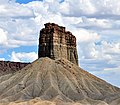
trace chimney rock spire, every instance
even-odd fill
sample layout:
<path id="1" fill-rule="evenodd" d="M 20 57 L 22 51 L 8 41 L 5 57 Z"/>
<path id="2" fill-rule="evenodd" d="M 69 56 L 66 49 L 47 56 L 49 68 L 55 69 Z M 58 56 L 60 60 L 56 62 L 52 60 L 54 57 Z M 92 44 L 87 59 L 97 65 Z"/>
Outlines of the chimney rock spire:
<path id="1" fill-rule="evenodd" d="M 76 46 L 76 37 L 70 32 L 65 30 L 65 27 L 59 26 L 57 24 L 53 23 L 46 23 L 44 28 L 40 31 L 39 44 L 38 56 L 39 58 L 42 57 L 48 57 L 52 59 L 63 58 L 67 59 L 73 63 L 78 65 L 78 58 Z"/>

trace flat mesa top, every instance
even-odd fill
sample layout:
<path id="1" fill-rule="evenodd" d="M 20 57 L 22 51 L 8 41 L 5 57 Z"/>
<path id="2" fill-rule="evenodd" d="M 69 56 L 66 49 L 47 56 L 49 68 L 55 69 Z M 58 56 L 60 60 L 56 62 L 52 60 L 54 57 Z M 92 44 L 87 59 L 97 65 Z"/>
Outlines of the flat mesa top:
<path id="1" fill-rule="evenodd" d="M 38 55 L 39 59 L 41 57 L 48 57 L 53 59 L 64 58 L 78 65 L 78 58 L 76 46 L 76 38 L 70 31 L 66 31 L 65 28 L 65 27 L 57 25 L 58 24 L 52 23 L 46 23 L 45 26 L 45 28 L 41 29 L 40 33 L 39 44 L 39 48 Z"/>

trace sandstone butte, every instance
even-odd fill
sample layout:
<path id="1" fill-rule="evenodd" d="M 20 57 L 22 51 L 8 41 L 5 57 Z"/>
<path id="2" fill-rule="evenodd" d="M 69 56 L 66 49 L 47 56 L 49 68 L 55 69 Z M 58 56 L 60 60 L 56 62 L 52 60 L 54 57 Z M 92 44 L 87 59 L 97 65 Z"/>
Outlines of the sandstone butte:
<path id="1" fill-rule="evenodd" d="M 44 28 L 40 31 L 39 46 L 38 54 L 39 58 L 33 62 L 29 64 L 26 64 L 22 66 L 20 66 L 22 64 L 18 64 L 19 66 L 13 66 L 15 67 L 9 66 L 5 66 L 6 70 L 11 68 L 11 72 L 8 72 L 0 76 L 0 105 L 120 105 L 120 89 L 93 75 L 84 70 L 78 66 L 78 59 L 76 47 L 76 39 L 74 35 L 73 36 L 71 32 L 66 31 L 65 28 L 53 23 L 47 23 Z M 12 71 L 14 67 L 14 74 Z M 10 63 L 10 61 L 8 65 L 12 65 Z M 4 66 L 1 67 L 4 69 Z"/>
<path id="2" fill-rule="evenodd" d="M 78 58 L 76 46 L 76 37 L 70 32 L 65 30 L 65 27 L 59 26 L 58 25 L 53 23 L 51 24 L 52 23 L 47 23 L 46 25 L 45 23 L 45 28 L 43 28 L 40 32 L 39 45 L 39 49 L 38 54 L 39 58 L 42 57 L 48 57 L 55 60 L 55 59 L 60 58 L 64 58 L 78 65 Z"/>

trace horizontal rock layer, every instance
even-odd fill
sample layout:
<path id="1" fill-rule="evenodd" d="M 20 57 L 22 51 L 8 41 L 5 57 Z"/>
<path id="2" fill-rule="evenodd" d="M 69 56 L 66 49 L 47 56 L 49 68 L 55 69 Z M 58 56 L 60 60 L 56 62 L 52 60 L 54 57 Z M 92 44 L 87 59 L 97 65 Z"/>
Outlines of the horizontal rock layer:
<path id="1" fill-rule="evenodd" d="M 59 26 L 57 24 L 51 23 L 47 23 L 46 25 L 45 23 L 45 28 L 43 28 L 40 32 L 39 45 L 39 49 L 38 54 L 39 58 L 42 57 L 48 57 L 54 59 L 60 58 L 64 58 L 67 59 L 73 63 L 77 64 L 78 66 L 78 58 L 76 46 L 76 37 L 70 32 L 65 30 L 65 27 Z"/>
<path id="2" fill-rule="evenodd" d="M 9 73 L 13 73 L 21 69 L 27 65 L 30 63 L 27 63 L 15 62 L 5 61 L 0 61 L 0 75 L 1 75 Z"/>

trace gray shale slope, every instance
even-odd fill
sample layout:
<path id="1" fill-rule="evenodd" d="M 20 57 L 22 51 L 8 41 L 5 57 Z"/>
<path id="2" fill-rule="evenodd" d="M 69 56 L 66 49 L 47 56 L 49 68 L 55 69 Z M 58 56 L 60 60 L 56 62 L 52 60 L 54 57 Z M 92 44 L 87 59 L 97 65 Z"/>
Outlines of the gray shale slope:
<path id="1" fill-rule="evenodd" d="M 33 99 L 37 99 L 41 101 L 47 100 L 53 103 L 51 104 L 36 104 L 36 105 L 109 105 L 107 104 L 114 105 L 120 105 L 120 89 L 108 83 L 101 79 L 100 79 L 93 75 L 85 71 L 76 65 L 67 60 L 63 58 L 62 58 L 55 60 L 50 59 L 50 58 L 45 57 L 43 58 L 37 59 L 37 60 L 30 64 L 29 64 L 21 70 L 13 74 L 9 74 L 1 76 L 0 77 L 0 102 L 5 104 L 6 105 L 5 103 L 19 101 L 25 101 L 27 102 Z M 33 105 L 35 104 L 19 104 L 22 105 Z M 60 102 L 59 104 L 54 104 L 55 103 L 53 102 L 58 102 L 59 100 Z M 65 102 L 61 104 L 60 104 L 62 102 Z M 12 105 L 14 104 L 9 104 Z"/>

